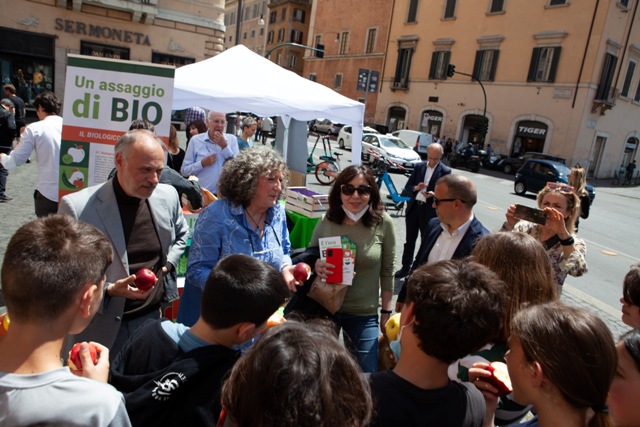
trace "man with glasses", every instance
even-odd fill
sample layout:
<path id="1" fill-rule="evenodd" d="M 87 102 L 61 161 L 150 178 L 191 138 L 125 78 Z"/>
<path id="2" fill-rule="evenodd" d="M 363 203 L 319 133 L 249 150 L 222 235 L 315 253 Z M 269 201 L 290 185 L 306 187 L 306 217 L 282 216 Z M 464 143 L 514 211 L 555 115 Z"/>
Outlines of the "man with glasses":
<path id="1" fill-rule="evenodd" d="M 197 135 L 192 138 L 186 151 L 184 161 L 181 170 L 182 176 L 189 176 L 193 175 L 198 177 L 201 187 L 205 188 L 215 194 L 218 192 L 217 185 L 223 166 L 226 160 L 237 156 L 239 152 L 237 137 L 235 135 L 224 133 L 226 123 L 225 114 L 220 112 L 210 111 L 206 120 L 208 131 Z"/>
<path id="2" fill-rule="evenodd" d="M 437 143 L 431 143 L 427 150 L 428 160 L 416 165 L 404 189 L 403 194 L 411 197 L 407 204 L 405 220 L 406 230 L 406 239 L 403 252 L 401 269 L 395 273 L 395 277 L 400 278 L 406 277 L 410 270 L 414 255 L 418 231 L 422 240 L 425 236 L 428 222 L 437 215 L 432 203 L 433 192 L 436 183 L 440 177 L 451 174 L 451 170 L 440 161 L 443 154 L 443 146 Z"/>
<path id="3" fill-rule="evenodd" d="M 421 245 L 412 267 L 412 271 L 424 264 L 437 262 L 443 260 L 464 258 L 469 255 L 477 240 L 489 232 L 474 215 L 472 209 L 477 201 L 477 191 L 475 185 L 467 178 L 461 175 L 450 174 L 438 179 L 431 200 L 437 216 L 428 222 L 426 232 L 422 239 Z M 398 296 L 398 306 L 395 311 L 400 312 L 406 296 L 406 288 L 404 285 Z"/>

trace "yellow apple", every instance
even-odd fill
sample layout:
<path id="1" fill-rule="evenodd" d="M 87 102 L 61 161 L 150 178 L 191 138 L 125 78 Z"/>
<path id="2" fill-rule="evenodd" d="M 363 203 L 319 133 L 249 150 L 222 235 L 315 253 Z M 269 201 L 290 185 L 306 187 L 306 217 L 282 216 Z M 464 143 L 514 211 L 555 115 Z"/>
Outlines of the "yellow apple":
<path id="1" fill-rule="evenodd" d="M 397 313 L 390 317 L 385 326 L 386 335 L 390 341 L 396 341 L 397 337 L 400 330 L 400 319 L 401 313 Z"/>

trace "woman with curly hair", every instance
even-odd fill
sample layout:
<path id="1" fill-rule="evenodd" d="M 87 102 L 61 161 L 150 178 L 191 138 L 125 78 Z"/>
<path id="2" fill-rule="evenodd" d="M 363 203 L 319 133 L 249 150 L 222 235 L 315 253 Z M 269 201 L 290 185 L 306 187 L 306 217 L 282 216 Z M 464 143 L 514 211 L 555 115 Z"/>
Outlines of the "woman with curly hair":
<path id="1" fill-rule="evenodd" d="M 378 325 L 385 325 L 392 311 L 393 282 L 396 244 L 395 231 L 391 218 L 384 210 L 379 190 L 372 172 L 368 167 L 352 165 L 346 168 L 338 175 L 329 194 L 329 210 L 315 227 L 308 250 L 299 257 L 310 265 L 315 265 L 315 272 L 322 280 L 333 274 L 334 266 L 319 259 L 319 238 L 347 235 L 356 245 L 355 264 L 355 275 L 351 286 L 349 286 L 341 306 L 332 317 L 338 331 L 343 330 L 347 347 L 357 358 L 360 365 L 364 372 L 376 372 L 378 364 Z M 305 311 L 297 308 L 299 297 L 295 295 L 285 311 Z M 315 256 L 311 255 L 315 247 Z"/>
<path id="2" fill-rule="evenodd" d="M 541 242 L 546 250 L 552 265 L 560 294 L 567 275 L 578 277 L 588 272 L 585 256 L 586 252 L 586 243 L 576 235 L 576 221 L 580 213 L 580 200 L 572 187 L 566 184 L 555 182 L 548 182 L 546 186 L 538 193 L 537 198 L 538 208 L 545 211 L 546 223 L 542 225 L 526 221 L 519 221 L 516 217 L 516 205 L 511 205 L 506 212 L 506 219 L 501 231 L 517 231 L 527 233 Z"/>
<path id="3" fill-rule="evenodd" d="M 200 213 L 194 229 L 188 260 L 184 292 L 182 296 L 177 321 L 191 327 L 198 318 L 200 311 L 200 304 L 205 282 L 211 271 L 220 259 L 230 254 L 243 253 L 264 261 L 281 271 L 285 280 L 292 291 L 300 284 L 293 277 L 293 268 L 290 255 L 290 244 L 284 208 L 279 202 L 289 181 L 289 171 L 285 162 L 276 151 L 263 147 L 258 147 L 242 151 L 236 158 L 228 160 L 224 165 L 218 184 L 218 190 L 221 198 L 207 207 Z"/>
<path id="4" fill-rule="evenodd" d="M 228 427 L 239 426 L 286 427 L 309 426 L 322 427 L 339 426 L 352 427 L 367 426 L 374 411 L 369 387 L 356 362 L 331 331 L 331 326 L 320 324 L 289 321 L 270 329 L 263 336 L 234 367 L 222 390 L 223 415 L 218 425 Z"/>

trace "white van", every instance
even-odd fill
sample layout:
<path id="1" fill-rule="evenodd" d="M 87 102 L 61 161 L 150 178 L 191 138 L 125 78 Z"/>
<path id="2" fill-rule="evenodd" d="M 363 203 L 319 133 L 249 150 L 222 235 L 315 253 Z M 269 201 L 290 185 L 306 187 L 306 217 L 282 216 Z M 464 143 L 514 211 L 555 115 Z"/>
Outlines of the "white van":
<path id="1" fill-rule="evenodd" d="M 393 132 L 392 131 L 392 135 L 398 137 L 411 147 L 414 147 L 414 151 L 421 155 L 422 158 L 426 158 L 428 146 L 433 142 L 433 138 L 431 134 L 424 132 L 417 131 L 411 130 L 398 130 Z"/>

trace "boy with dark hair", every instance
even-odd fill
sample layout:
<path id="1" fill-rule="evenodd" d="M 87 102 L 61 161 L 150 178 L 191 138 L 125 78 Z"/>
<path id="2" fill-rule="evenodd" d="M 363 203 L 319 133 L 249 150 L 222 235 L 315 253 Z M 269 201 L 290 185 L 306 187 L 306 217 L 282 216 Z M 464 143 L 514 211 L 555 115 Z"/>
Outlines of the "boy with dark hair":
<path id="1" fill-rule="evenodd" d="M 221 259 L 207 279 L 203 293 L 200 317 L 191 328 L 165 319 L 150 322 L 138 329 L 116 358 L 111 369 L 111 384 L 125 394 L 126 406 L 133 425 L 167 425 L 216 426 L 221 410 L 220 401 L 222 382 L 241 354 L 233 348 L 247 342 L 266 329 L 266 321 L 284 302 L 290 294 L 281 273 L 266 263 L 246 255 L 236 254 Z"/>
<path id="2" fill-rule="evenodd" d="M 87 343 L 83 343 L 80 355 L 84 369 L 73 374 L 62 364 L 60 354 L 66 334 L 81 332 L 89 323 L 101 304 L 106 269 L 112 261 L 112 251 L 110 241 L 93 226 L 66 216 L 55 215 L 32 221 L 20 227 L 11 239 L 7 247 L 1 272 L 2 290 L 11 322 L 6 334 L 0 341 L 0 425 L 74 425 L 97 426 L 130 426 L 123 396 L 106 383 L 109 367 L 108 348 L 95 343 L 99 354 L 97 365 L 93 365 Z"/>
<path id="3" fill-rule="evenodd" d="M 623 284 L 623 295 L 620 301 L 623 305 L 622 310 L 622 321 L 629 326 L 636 328 L 640 327 L 640 263 L 631 266 L 630 270 L 625 276 Z"/>
<path id="4" fill-rule="evenodd" d="M 392 370 L 371 375 L 370 382 L 378 414 L 373 425 L 388 426 L 411 426 L 426 425 L 449 426 L 482 426 L 486 410 L 484 397 L 473 384 L 450 381 L 447 374 L 448 365 L 463 356 L 472 353 L 494 338 L 501 325 L 504 308 L 504 284 L 495 273 L 480 264 L 466 260 L 448 260 L 422 266 L 409 276 L 407 302 L 402 309 L 400 341 L 402 351 L 396 367 Z"/>

